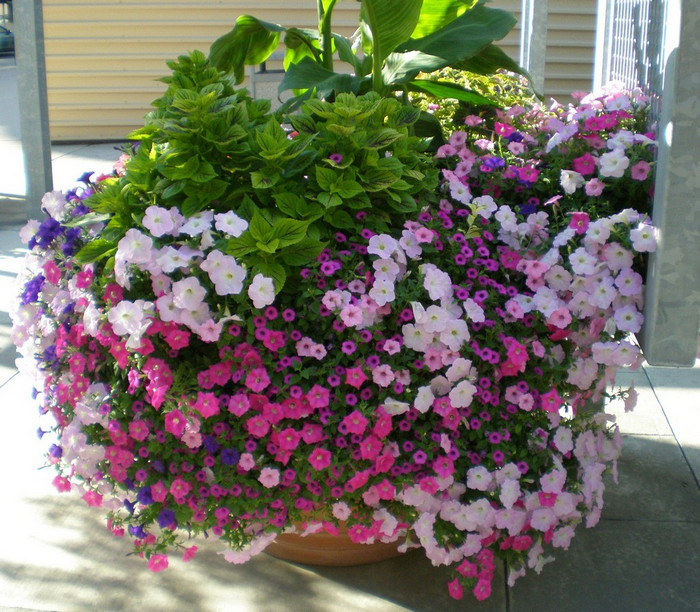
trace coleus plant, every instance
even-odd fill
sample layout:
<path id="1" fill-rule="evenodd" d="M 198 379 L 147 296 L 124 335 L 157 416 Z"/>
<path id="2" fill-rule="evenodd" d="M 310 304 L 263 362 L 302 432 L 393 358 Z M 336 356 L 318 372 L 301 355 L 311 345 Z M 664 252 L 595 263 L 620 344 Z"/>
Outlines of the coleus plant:
<path id="1" fill-rule="evenodd" d="M 419 205 L 435 201 L 439 171 L 424 152 L 427 143 L 408 132 L 419 116 L 419 111 L 373 92 L 360 96 L 340 93 L 333 104 L 316 99 L 307 101 L 284 129 L 270 109 L 269 101 L 252 101 L 242 90 L 236 91 L 231 77 L 214 68 L 201 52 L 194 52 L 169 64 L 174 73 L 164 79 L 169 85 L 164 95 L 154 102 L 155 109 L 148 117 L 145 127 L 130 135 L 138 143 L 121 176 L 106 179 L 91 203 L 92 213 L 79 223 L 106 222 L 100 238 L 87 244 L 76 256 L 84 264 L 105 257 L 113 261 L 119 241 L 135 222 L 142 224 L 145 210 L 156 202 L 162 207 L 176 207 L 186 218 L 203 214 L 206 209 L 216 213 L 233 212 L 240 221 L 240 229 L 218 246 L 253 271 L 274 279 L 276 292 L 282 290 L 290 269 L 311 263 L 337 230 L 352 230 L 358 223 L 355 213 L 371 210 L 370 223 L 376 233 L 401 224 L 408 214 L 416 215 Z"/>

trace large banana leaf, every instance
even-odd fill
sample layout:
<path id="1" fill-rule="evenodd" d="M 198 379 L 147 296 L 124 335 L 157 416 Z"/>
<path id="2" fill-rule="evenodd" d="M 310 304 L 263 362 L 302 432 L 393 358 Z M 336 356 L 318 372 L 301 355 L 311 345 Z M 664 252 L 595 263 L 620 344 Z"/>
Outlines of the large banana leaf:
<path id="1" fill-rule="evenodd" d="M 429 0 L 423 2 L 418 22 L 414 30 L 411 34 L 410 38 L 417 39 L 425 37 L 442 28 L 469 9 L 476 3 L 476 0 Z"/>
<path id="2" fill-rule="evenodd" d="M 362 0 L 361 18 L 366 22 L 371 33 L 372 52 L 374 60 L 381 65 L 387 56 L 398 46 L 408 39 L 418 23 L 421 11 L 423 0 Z"/>
<path id="3" fill-rule="evenodd" d="M 215 66 L 221 70 L 233 72 L 237 83 L 241 83 L 245 75 L 245 66 L 262 63 L 272 54 L 279 44 L 280 33 L 287 29 L 279 25 L 263 21 L 248 15 L 241 15 L 236 21 L 233 29 L 215 41 L 210 48 L 209 59 Z"/>

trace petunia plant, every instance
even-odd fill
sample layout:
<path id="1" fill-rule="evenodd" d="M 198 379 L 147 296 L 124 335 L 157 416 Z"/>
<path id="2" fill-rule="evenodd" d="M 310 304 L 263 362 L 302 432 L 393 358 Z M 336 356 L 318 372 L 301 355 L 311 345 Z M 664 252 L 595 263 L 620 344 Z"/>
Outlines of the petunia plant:
<path id="1" fill-rule="evenodd" d="M 420 546 L 433 564 L 452 568 L 449 593 L 459 599 L 467 588 L 479 599 L 488 598 L 498 558 L 505 562 L 511 584 L 528 569 L 540 572 L 555 550 L 568 548 L 578 526 L 595 526 L 603 509 L 604 475 L 615 474 L 621 439 L 611 416 L 588 407 L 599 398 L 617 397 L 634 406 L 634 389 L 611 391 L 616 369 L 639 366 L 641 355 L 631 336 L 642 325 L 643 256 L 654 248 L 654 233 L 644 212 L 582 207 L 561 212 L 544 203 L 529 214 L 501 193 L 475 193 L 492 175 L 485 160 L 468 168 L 470 132 L 455 132 L 436 158 L 425 155 L 401 126 L 411 118 L 405 106 L 376 96 L 338 95 L 334 101 L 311 101 L 289 126 L 274 126 L 264 108 L 233 88 L 201 55 L 180 59 L 169 90 L 140 136 L 140 146 L 121 160 L 112 176 L 86 178 L 85 188 L 47 194 L 42 203 L 47 218 L 30 222 L 21 232 L 29 248 L 14 316 L 13 338 L 23 356 L 20 367 L 34 378 L 57 489 L 77 492 L 89 505 L 103 508 L 113 534 L 130 537 L 152 571 L 165 570 L 172 554 L 195 558 L 199 535 L 216 539 L 226 561 L 244 562 L 285 531 L 337 533 L 342 525 L 355 543 L 394 542 L 402 551 Z M 205 206 L 195 203 L 198 175 L 172 172 L 187 163 L 186 147 L 227 186 Z M 204 124 L 237 118 L 224 142 L 214 141 Z M 288 148 L 308 157 L 304 171 L 285 176 Z M 281 291 L 277 277 L 256 258 L 283 266 L 286 281 Z M 316 241 L 303 258 L 293 259 L 288 248 Z M 620 96 L 610 91 L 589 99 L 596 108 Z M 559 150 L 545 147 L 537 159 L 544 168 Z M 623 173 L 605 178 L 622 190 L 631 178 Z M 522 142 L 533 142 L 539 134 L 522 127 Z"/>

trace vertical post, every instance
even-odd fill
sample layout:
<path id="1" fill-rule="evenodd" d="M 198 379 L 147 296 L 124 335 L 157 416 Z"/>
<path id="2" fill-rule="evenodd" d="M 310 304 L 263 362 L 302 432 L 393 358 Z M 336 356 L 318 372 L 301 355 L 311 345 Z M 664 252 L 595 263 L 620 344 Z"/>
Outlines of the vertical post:
<path id="1" fill-rule="evenodd" d="M 645 324 L 642 334 L 642 345 L 646 359 L 651 365 L 692 366 L 695 360 L 700 319 L 700 210 L 696 197 L 700 189 L 700 174 L 698 170 L 698 143 L 700 139 L 700 114 L 697 107 L 700 94 L 697 67 L 700 63 L 700 13 L 697 0 L 677 0 L 669 4 L 666 38 L 671 44 L 675 43 L 673 28 L 678 32 L 677 45 L 670 53 L 665 72 L 661 117 L 659 125 L 659 150 L 653 211 L 653 221 L 659 232 L 657 250 L 650 258 L 645 299 Z"/>
<path id="2" fill-rule="evenodd" d="M 544 92 L 545 66 L 547 39 L 548 15 L 548 0 L 522 0 L 521 7 L 521 16 L 520 65 L 526 68 L 531 75 L 533 89 L 539 93 Z"/>
<path id="3" fill-rule="evenodd" d="M 600 89 L 609 78 L 610 70 L 610 50 L 612 43 L 612 35 L 611 31 L 612 27 L 614 8 L 614 3 L 609 0 L 597 0 L 596 32 L 593 83 L 593 90 L 596 91 Z"/>
<path id="4" fill-rule="evenodd" d="M 20 126 L 26 178 L 26 211 L 29 218 L 41 216 L 41 199 L 44 193 L 53 188 L 45 63 L 42 4 L 40 0 L 19 0 L 14 8 L 17 74 L 18 80 L 18 93 L 20 108 Z"/>

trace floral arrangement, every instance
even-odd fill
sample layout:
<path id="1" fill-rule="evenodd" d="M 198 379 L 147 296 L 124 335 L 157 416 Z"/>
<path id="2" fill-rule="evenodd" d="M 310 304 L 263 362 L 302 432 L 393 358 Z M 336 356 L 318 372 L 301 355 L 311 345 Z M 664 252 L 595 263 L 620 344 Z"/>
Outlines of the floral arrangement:
<path id="1" fill-rule="evenodd" d="M 509 203 L 522 216 L 546 209 L 551 224 L 561 229 L 569 225 L 571 212 L 585 212 L 591 218 L 607 217 L 632 205 L 637 211 L 648 214 L 651 210 L 653 166 L 655 157 L 654 134 L 648 131 L 648 98 L 641 90 L 625 91 L 619 83 L 611 83 L 595 94 L 576 92 L 571 96 L 579 102 L 565 107 L 555 102 L 548 109 L 537 103 L 513 104 L 504 109 L 468 115 L 463 119 L 468 131 L 452 130 L 450 141 L 438 150 L 437 157 L 452 158 L 454 174 L 445 175 L 461 194 L 460 199 L 474 195 L 488 195 Z"/>
<path id="2" fill-rule="evenodd" d="M 132 153 L 122 157 L 111 177 L 83 177 L 84 188 L 47 194 L 42 202 L 47 218 L 29 223 L 21 232 L 29 247 L 12 331 L 24 371 L 32 375 L 52 439 L 47 459 L 59 470 L 53 484 L 108 512 L 108 528 L 117 536 L 129 535 L 152 571 L 164 570 L 176 550 L 188 561 L 196 555 L 196 535 L 218 538 L 225 560 L 243 563 L 287 530 L 336 532 L 343 526 L 355 543 L 396 542 L 401 551 L 421 546 L 434 564 L 453 567 L 450 595 L 460 599 L 466 587 L 479 599 L 489 597 L 496 557 L 506 559 L 511 584 L 529 568 L 539 572 L 555 548 L 567 549 L 578 525 L 595 526 L 603 505 L 603 475 L 615 472 L 621 441 L 610 416 L 587 405 L 607 395 L 618 367 L 639 365 L 642 355 L 629 337 L 641 328 L 643 254 L 654 249 L 654 233 L 645 214 L 602 197 L 637 185 L 648 194 L 650 175 L 640 176 L 641 159 L 651 151 L 650 138 L 631 129 L 642 113 L 640 96 L 611 90 L 583 98 L 580 106 L 503 110 L 488 139 L 480 117 L 469 116 L 467 131 L 455 131 L 433 160 L 424 156 L 399 124 L 411 121 L 401 112 L 366 155 L 311 138 L 325 117 L 341 143 L 353 130 L 336 119 L 351 110 L 359 122 L 385 103 L 345 93 L 334 102 L 312 101 L 281 139 L 264 110 L 223 82 L 190 88 L 202 97 L 170 91 Z M 220 120 L 197 110 L 203 104 L 241 120 L 237 131 L 192 166 L 181 142 L 174 151 L 166 131 L 185 139 L 177 121 Z M 303 174 L 274 176 L 274 151 L 310 152 Z M 244 167 L 253 181 L 232 193 L 215 181 Z M 417 185 L 432 169 L 442 171 L 441 182 L 423 195 Z M 221 190 L 208 205 L 198 198 L 197 183 Z M 292 191 L 295 181 L 309 186 L 309 201 Z M 636 395 L 632 389 L 616 392 L 631 409 Z M 586 189 L 594 179 L 605 186 L 597 196 Z M 270 196 L 281 180 L 289 197 Z M 210 79 L 196 56 L 199 78 Z"/>

